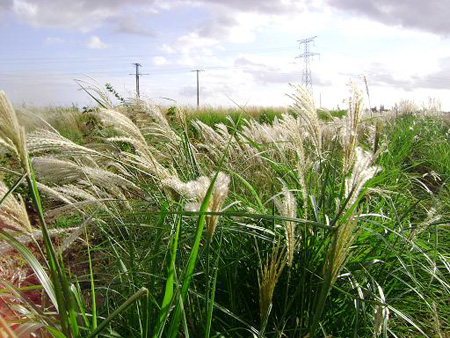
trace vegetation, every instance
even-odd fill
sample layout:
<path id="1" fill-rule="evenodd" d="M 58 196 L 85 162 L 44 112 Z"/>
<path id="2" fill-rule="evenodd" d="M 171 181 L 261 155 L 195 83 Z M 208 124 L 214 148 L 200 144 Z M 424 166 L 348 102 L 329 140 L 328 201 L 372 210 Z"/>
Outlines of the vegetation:
<path id="1" fill-rule="evenodd" d="M 7 156 L 1 161 L 3 180 L 0 186 L 0 285 L 0 337 L 167 337 L 447 337 L 450 333 L 450 246 L 449 221 L 450 135 L 448 118 L 434 111 L 402 111 L 371 115 L 364 110 L 362 94 L 353 85 L 346 112 L 318 112 L 308 90 L 293 86 L 293 105 L 288 111 L 266 110 L 257 114 L 240 111 L 221 115 L 214 112 L 190 113 L 174 106 L 164 115 L 163 110 L 143 101 L 125 101 L 110 87 L 107 91 L 81 83 L 83 89 L 98 102 L 98 107 L 81 113 L 62 111 L 58 118 L 37 119 L 30 128 L 22 113 L 19 119 L 4 93 L 0 93 L 0 145 Z M 108 92 L 124 103 L 113 107 Z"/>

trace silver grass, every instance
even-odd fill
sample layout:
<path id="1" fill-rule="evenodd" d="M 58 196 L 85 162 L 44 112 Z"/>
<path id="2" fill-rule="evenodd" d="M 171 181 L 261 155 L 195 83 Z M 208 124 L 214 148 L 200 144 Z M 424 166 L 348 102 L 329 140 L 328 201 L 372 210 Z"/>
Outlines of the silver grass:
<path id="1" fill-rule="evenodd" d="M 45 130 L 39 130 L 30 134 L 27 138 L 27 142 L 28 148 L 30 153 L 34 154 L 39 153 L 55 153 L 69 155 L 92 156 L 103 156 L 103 154 L 95 150 L 79 145 L 57 133 L 51 131 Z"/>
<path id="2" fill-rule="evenodd" d="M 297 202 L 295 197 L 285 186 L 282 192 L 283 198 L 281 199 L 276 198 L 274 201 L 280 215 L 287 218 L 297 218 Z M 285 231 L 287 252 L 287 265 L 292 266 L 293 259 L 295 248 L 296 243 L 295 234 L 295 230 L 296 226 L 295 222 L 289 221 L 284 222 L 285 227 Z"/>
<path id="3" fill-rule="evenodd" d="M 258 272 L 259 295 L 260 315 L 261 322 L 264 322 L 267 318 L 272 301 L 274 290 L 279 278 L 280 277 L 286 263 L 285 252 L 280 246 L 279 242 L 273 246 L 271 254 L 267 256 L 264 263 L 260 263 L 260 268 Z"/>
<path id="4" fill-rule="evenodd" d="M 11 283 L 20 288 L 28 276 L 29 275 L 28 268 L 25 263 L 15 257 L 13 253 L 8 254 L 10 250 L 11 252 L 13 248 L 6 244 L 0 244 L 0 281 L 7 281 Z M 30 238 L 29 236 L 26 238 Z"/>
<path id="5" fill-rule="evenodd" d="M 208 189 L 212 181 L 207 176 L 201 176 L 195 180 L 184 183 L 176 177 L 169 178 L 162 181 L 163 185 L 172 189 L 182 196 L 190 200 L 185 206 L 186 211 L 199 211 Z M 209 212 L 219 212 L 228 194 L 230 180 L 229 176 L 222 172 L 219 172 L 215 181 L 212 193 L 207 210 Z M 208 215 L 206 219 L 206 225 L 207 239 L 209 240 L 213 237 L 219 219 L 219 215 Z"/>
<path id="6" fill-rule="evenodd" d="M 322 144 L 322 133 L 321 122 L 317 113 L 317 109 L 316 109 L 313 96 L 312 91 L 307 88 L 301 86 L 291 85 L 295 90 L 294 94 L 289 96 L 295 101 L 292 107 L 299 115 L 299 117 L 305 124 L 306 129 L 310 135 L 313 142 L 316 153 L 321 158 Z"/>
<path id="7" fill-rule="evenodd" d="M 30 171 L 28 160 L 28 153 L 25 138 L 25 130 L 19 123 L 14 109 L 3 91 L 0 91 L 0 143 L 10 151 L 13 151 L 18 157 L 20 161 L 22 169 L 29 175 Z"/>
<path id="8" fill-rule="evenodd" d="M 16 198 L 13 194 L 9 194 L 3 201 L 0 205 L 0 228 L 3 228 L 23 232 L 27 232 L 29 233 L 33 231 L 33 227 L 31 226 L 25 204 L 21 196 L 18 194 Z M 0 198 L 3 198 L 9 190 L 4 182 L 0 180 Z"/>
<path id="9" fill-rule="evenodd" d="M 131 143 L 136 150 L 136 154 L 128 153 L 124 153 L 125 159 L 131 163 L 137 165 L 142 170 L 146 171 L 155 176 L 158 180 L 162 180 L 171 176 L 171 174 L 168 169 L 161 165 L 156 158 L 155 153 L 158 155 L 158 151 L 154 148 L 148 145 L 141 131 L 133 121 L 122 113 L 114 110 L 101 109 L 99 113 L 100 118 L 103 124 L 112 128 L 119 133 L 125 136 L 127 141 Z"/>
<path id="10" fill-rule="evenodd" d="M 355 154 L 355 159 L 351 175 L 345 179 L 345 197 L 350 199 L 346 205 L 350 206 L 354 204 L 357 200 L 358 196 L 366 182 L 375 176 L 377 172 L 378 172 L 382 169 L 377 166 L 371 165 L 373 161 L 373 155 L 359 147 L 356 147 Z"/>
<path id="11" fill-rule="evenodd" d="M 46 185 L 40 182 L 37 182 L 37 186 L 40 192 L 51 198 L 58 200 L 59 200 L 64 203 L 69 205 L 76 201 L 76 200 L 59 192 L 53 188 Z"/>
<path id="12" fill-rule="evenodd" d="M 174 174 L 165 167 L 159 163 L 156 159 L 151 153 L 137 154 L 127 153 L 123 153 L 125 160 L 129 163 L 135 165 L 138 169 L 151 175 L 155 177 L 159 182 L 165 179 L 173 176 Z"/>
<path id="13" fill-rule="evenodd" d="M 210 126 L 200 121 L 197 120 L 192 122 L 192 126 L 199 132 L 200 138 L 204 141 L 198 145 L 206 149 L 207 149 L 210 154 L 217 160 L 221 157 L 226 146 L 230 139 L 230 138 L 225 137 L 217 132 Z"/>
<path id="14" fill-rule="evenodd" d="M 201 141 L 196 146 L 200 149 L 204 149 L 209 153 L 209 158 L 213 161 L 219 161 L 226 150 L 227 159 L 226 164 L 230 167 L 242 167 L 243 164 L 250 166 L 260 164 L 260 160 L 258 156 L 258 150 L 251 146 L 247 140 L 238 133 L 232 135 L 226 126 L 222 123 L 215 125 L 215 129 L 200 121 L 192 121 L 192 126 L 198 131 Z M 229 147 L 227 148 L 228 143 Z"/>
<path id="15" fill-rule="evenodd" d="M 92 167 L 70 161 L 47 156 L 48 157 L 38 157 L 33 159 L 33 164 L 38 176 L 40 180 L 51 183 L 61 185 L 72 183 L 82 183 L 87 180 L 89 185 L 93 184 L 103 188 L 109 191 L 118 191 L 117 188 L 128 190 L 138 191 L 139 189 L 135 184 L 122 176 L 105 169 L 99 168 L 98 166 Z"/>
<path id="16" fill-rule="evenodd" d="M 96 202 L 98 197 L 94 194 L 85 189 L 82 188 L 72 184 L 62 186 L 58 187 L 54 187 L 54 190 L 61 194 L 65 195 L 68 198 L 72 198 L 77 201 L 89 201 Z"/>
<path id="17" fill-rule="evenodd" d="M 113 105 L 109 96 L 109 92 L 105 88 L 105 87 L 92 77 L 88 76 L 89 81 L 85 80 L 75 79 L 75 82 L 84 90 L 90 95 L 94 96 L 103 107 L 109 108 L 113 106 Z"/>
<path id="18" fill-rule="evenodd" d="M 182 182 L 178 177 L 173 176 L 162 181 L 163 186 L 169 187 L 185 198 L 203 200 L 206 194 L 206 192 L 211 182 L 209 178 L 205 176 L 201 176 L 195 180 L 190 181 L 186 183 Z"/>
<path id="19" fill-rule="evenodd" d="M 330 287 L 334 284 L 338 276 L 340 271 L 347 259 L 349 255 L 350 249 L 353 242 L 356 237 L 355 231 L 357 224 L 357 218 L 352 215 L 343 223 L 338 225 L 338 227 L 334 234 L 333 242 L 328 251 L 324 267 L 324 277 L 327 273 L 330 273 Z"/>
<path id="20" fill-rule="evenodd" d="M 282 122 L 281 124 L 283 129 L 289 134 L 289 138 L 292 145 L 297 156 L 296 166 L 300 184 L 303 202 L 303 211 L 304 215 L 307 215 L 308 202 L 308 195 L 306 181 L 306 176 L 308 171 L 311 166 L 311 160 L 307 156 L 304 147 L 304 128 L 299 124 L 299 120 L 291 116 L 283 116 Z"/>
<path id="21" fill-rule="evenodd" d="M 165 129 L 171 129 L 166 117 L 165 114 L 162 113 L 161 109 L 150 101 L 146 101 L 140 100 L 138 105 L 132 106 L 132 109 L 136 110 L 136 114 L 137 113 L 152 120 L 158 125 L 162 126 Z"/>
<path id="22" fill-rule="evenodd" d="M 347 115 L 341 119 L 342 129 L 340 134 L 344 152 L 344 157 L 343 164 L 344 174 L 348 173 L 352 167 L 355 160 L 355 151 L 358 141 L 358 128 L 360 124 L 363 113 L 363 100 L 361 91 L 356 86 L 353 82 L 350 82 L 351 97 L 348 100 L 348 106 Z"/>
<path id="23" fill-rule="evenodd" d="M 242 133 L 248 138 L 257 143 L 263 144 L 277 142 L 281 143 L 289 141 L 289 134 L 284 127 L 277 118 L 273 121 L 272 125 L 264 123 L 258 123 L 257 121 L 253 120 L 248 121 L 246 125 L 242 129 Z M 284 113 L 282 120 L 288 115 Z"/>
<path id="24" fill-rule="evenodd" d="M 208 211 L 216 212 L 221 211 L 222 206 L 228 194 L 230 179 L 230 177 L 222 172 L 219 172 L 216 179 L 208 208 Z M 218 223 L 219 215 L 209 215 L 206 219 L 206 225 L 207 239 L 211 240 L 214 234 Z"/>
<path id="25" fill-rule="evenodd" d="M 142 152 L 146 152 L 148 146 L 146 141 L 140 130 L 132 120 L 124 114 L 116 110 L 108 109 L 99 109 L 98 115 L 101 121 L 104 125 L 113 129 L 119 133 L 127 136 L 131 140 L 133 145 L 137 151 Z"/>

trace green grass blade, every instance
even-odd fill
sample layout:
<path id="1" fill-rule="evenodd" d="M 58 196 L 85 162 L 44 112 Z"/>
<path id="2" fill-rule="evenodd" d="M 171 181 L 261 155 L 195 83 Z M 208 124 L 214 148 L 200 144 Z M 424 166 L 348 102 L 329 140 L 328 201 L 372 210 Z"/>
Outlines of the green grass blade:
<path id="1" fill-rule="evenodd" d="M 213 179 L 208 189 L 204 199 L 200 208 L 197 228 L 195 236 L 195 240 L 191 250 L 187 265 L 181 290 L 180 299 L 176 306 L 170 325 L 168 335 L 169 337 L 173 338 L 177 336 L 181 317 L 181 306 L 180 301 L 184 303 L 187 296 L 188 290 L 193 277 L 196 262 L 199 251 L 200 243 L 202 237 L 203 231 L 206 221 L 206 213 L 213 190 L 214 185 L 217 178 L 218 172 L 217 172 Z"/>
<path id="2" fill-rule="evenodd" d="M 0 229 L 0 239 L 5 241 L 15 249 L 24 259 L 29 265 L 32 269 L 36 275 L 42 286 L 46 292 L 55 308 L 58 309 L 58 305 L 55 293 L 55 290 L 53 282 L 50 279 L 41 264 L 29 249 L 21 243 L 8 233 Z"/>
<path id="3" fill-rule="evenodd" d="M 51 274 L 54 288 L 53 288 L 57 306 L 58 313 L 60 314 L 60 321 L 62 330 L 67 336 L 71 336 L 69 325 L 69 320 L 67 314 L 68 310 L 72 305 L 70 293 L 70 290 L 67 284 L 62 281 L 65 271 L 62 270 L 58 262 L 55 251 L 45 221 L 41 201 L 34 172 L 31 168 L 31 173 L 27 178 L 28 184 L 34 205 L 38 215 L 41 225 L 43 239 L 47 254 L 47 260 Z M 69 299 L 63 299 L 66 296 L 69 295 Z M 63 290 L 64 286 L 66 290 Z"/>
<path id="4" fill-rule="evenodd" d="M 210 299 L 207 298 L 207 311 L 206 324 L 205 337 L 208 338 L 210 337 L 211 328 L 214 305 L 216 289 L 218 272 L 218 266 L 221 255 L 222 242 L 223 236 L 223 232 L 221 232 L 221 238 L 217 255 L 213 268 L 214 268 L 214 274 L 212 282 L 212 284 L 210 292 Z M 211 244 L 210 242 L 209 245 Z"/>
<path id="5" fill-rule="evenodd" d="M 0 200 L 0 206 L 6 198 L 12 193 L 13 193 L 16 188 L 18 187 L 25 177 L 26 175 L 26 173 L 22 175 L 15 183 L 5 194 Z"/>
<path id="6" fill-rule="evenodd" d="M 140 298 L 144 296 L 148 296 L 148 289 L 144 287 L 143 287 L 130 297 L 122 304 L 108 316 L 105 320 L 101 322 L 98 326 L 88 337 L 89 338 L 93 338 L 100 334 L 114 318 L 120 314 L 124 311 L 136 301 Z"/>
<path id="7" fill-rule="evenodd" d="M 171 241 L 171 249 L 172 249 L 170 261 L 168 268 L 167 277 L 164 295 L 160 310 L 158 316 L 157 323 L 154 331 L 153 338 L 160 337 L 164 329 L 164 326 L 169 313 L 170 306 L 172 303 L 174 295 L 175 268 L 176 255 L 178 248 L 178 243 L 182 217 L 179 215 L 175 234 Z"/>

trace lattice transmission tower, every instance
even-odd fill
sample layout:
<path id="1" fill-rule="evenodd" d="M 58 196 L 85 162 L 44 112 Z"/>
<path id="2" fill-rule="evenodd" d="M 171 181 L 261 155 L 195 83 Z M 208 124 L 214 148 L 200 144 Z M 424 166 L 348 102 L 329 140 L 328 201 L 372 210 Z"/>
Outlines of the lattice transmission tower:
<path id="1" fill-rule="evenodd" d="M 302 73 L 302 84 L 307 88 L 313 89 L 312 88 L 312 81 L 310 65 L 311 59 L 314 56 L 319 55 L 318 53 L 314 53 L 310 51 L 310 43 L 314 41 L 314 39 L 318 36 L 313 36 L 315 37 L 305 38 L 307 39 L 298 40 L 300 49 L 303 45 L 303 53 L 296 57 L 299 58 L 303 58 L 304 62 L 304 67 Z"/>

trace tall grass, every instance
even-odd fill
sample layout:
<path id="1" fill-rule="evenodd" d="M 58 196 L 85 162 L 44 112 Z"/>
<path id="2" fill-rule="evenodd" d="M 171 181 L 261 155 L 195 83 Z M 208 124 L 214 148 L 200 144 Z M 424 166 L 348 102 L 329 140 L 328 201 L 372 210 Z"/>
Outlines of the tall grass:
<path id="1" fill-rule="evenodd" d="M 180 110 L 173 116 L 164 114 L 155 106 L 136 100 L 115 108 L 105 94 L 86 86 L 82 87 L 102 106 L 91 113 L 95 123 L 86 139 L 58 131 L 57 125 L 25 134 L 4 95 L 1 116 L 16 129 L 1 128 L 1 143 L 11 155 L 9 175 L 17 176 L 3 192 L 0 214 L 14 208 L 24 210 L 16 196 L 21 191 L 25 200 L 33 201 L 29 226 L 41 229 L 43 242 L 31 236 L 29 241 L 19 241 L 28 227 L 1 228 L 1 238 L 18 251 L 31 266 L 42 287 L 40 305 L 29 301 L 24 286 L 8 284 L 0 294 L 13 316 L 0 323 L 0 331 L 17 335 L 24 330 L 54 337 L 174 337 L 178 336 L 207 337 L 286 337 L 447 336 L 450 332 L 450 271 L 448 237 L 449 123 L 435 112 L 431 115 L 371 115 L 365 110 L 361 93 L 352 85 L 346 115 L 327 114 L 317 111 L 309 91 L 293 86 L 291 110 L 258 120 L 244 111 L 231 118 L 209 119 L 208 114 L 189 119 Z M 59 233 L 62 237 L 54 238 L 51 227 L 76 229 Z M 29 191 L 19 189 L 27 183 Z"/>

